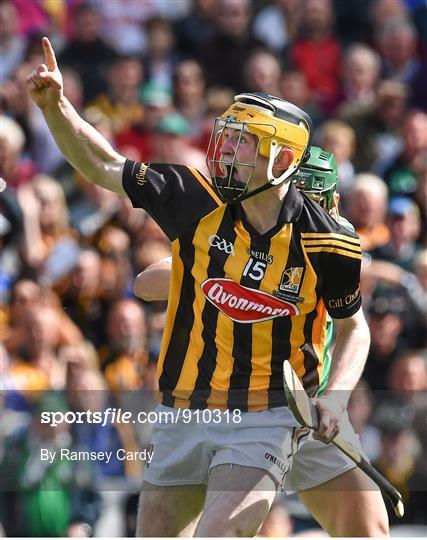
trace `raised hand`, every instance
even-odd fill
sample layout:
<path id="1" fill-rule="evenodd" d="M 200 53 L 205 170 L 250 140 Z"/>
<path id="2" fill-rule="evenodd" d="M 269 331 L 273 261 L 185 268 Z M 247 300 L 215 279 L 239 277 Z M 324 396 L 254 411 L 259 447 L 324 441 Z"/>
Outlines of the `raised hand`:
<path id="1" fill-rule="evenodd" d="M 26 84 L 30 95 L 35 104 L 42 109 L 52 105 L 57 105 L 63 94 L 63 85 L 62 76 L 58 68 L 54 51 L 48 37 L 42 39 L 43 50 L 44 48 L 45 63 L 41 64 L 29 74 L 26 80 Z"/>

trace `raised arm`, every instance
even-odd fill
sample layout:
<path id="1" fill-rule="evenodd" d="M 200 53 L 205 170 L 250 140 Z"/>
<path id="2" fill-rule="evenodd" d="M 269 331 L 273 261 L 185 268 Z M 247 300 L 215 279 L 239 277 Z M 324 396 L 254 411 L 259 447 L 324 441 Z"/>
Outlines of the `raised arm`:
<path id="1" fill-rule="evenodd" d="M 61 151 L 70 164 L 84 176 L 90 182 L 120 194 L 125 194 L 122 184 L 122 175 L 125 158 L 116 152 L 106 140 L 89 124 L 81 118 L 63 94 L 63 85 L 62 76 L 57 64 L 55 54 L 48 38 L 44 37 L 42 41 L 45 58 L 45 63 L 38 66 L 27 78 L 27 88 L 34 103 L 41 109 L 47 123 Z"/>

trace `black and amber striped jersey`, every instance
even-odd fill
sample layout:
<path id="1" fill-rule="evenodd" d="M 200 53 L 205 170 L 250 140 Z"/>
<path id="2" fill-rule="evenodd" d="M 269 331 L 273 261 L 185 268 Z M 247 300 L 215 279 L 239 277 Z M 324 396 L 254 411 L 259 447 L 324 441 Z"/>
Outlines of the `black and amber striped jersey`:
<path id="1" fill-rule="evenodd" d="M 282 366 L 284 359 L 289 359 L 309 395 L 314 396 L 329 375 L 323 363 L 327 312 L 335 319 L 352 316 L 362 305 L 359 287 L 361 255 L 359 241 L 356 235 L 342 227 L 316 204 L 298 191 L 292 183 L 283 202 L 277 225 L 265 234 L 260 234 L 247 222 L 241 204 L 223 204 L 212 189 L 210 181 L 199 172 L 189 167 L 174 165 L 149 165 L 127 161 L 124 168 L 123 185 L 134 206 L 143 208 L 154 218 L 172 241 L 172 272 L 166 321 L 158 367 L 159 383 L 164 405 L 177 407 L 261 410 L 285 404 L 282 382 Z"/>

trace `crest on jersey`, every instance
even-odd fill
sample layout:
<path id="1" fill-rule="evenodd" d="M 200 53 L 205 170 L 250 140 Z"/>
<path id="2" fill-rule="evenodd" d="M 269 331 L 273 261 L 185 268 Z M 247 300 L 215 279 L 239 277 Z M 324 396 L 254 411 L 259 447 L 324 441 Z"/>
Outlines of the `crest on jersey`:
<path id="1" fill-rule="evenodd" d="M 293 294 L 299 294 L 302 283 L 305 267 L 288 267 L 283 272 L 279 286 L 279 292 L 287 292 Z"/>

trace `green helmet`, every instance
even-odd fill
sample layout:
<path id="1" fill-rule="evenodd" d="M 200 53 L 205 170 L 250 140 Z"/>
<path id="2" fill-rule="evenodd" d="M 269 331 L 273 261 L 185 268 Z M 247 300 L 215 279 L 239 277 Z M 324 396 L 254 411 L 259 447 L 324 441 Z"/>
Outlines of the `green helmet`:
<path id="1" fill-rule="evenodd" d="M 295 183 L 297 188 L 302 191 L 310 198 L 319 203 L 328 213 L 334 205 L 334 194 L 336 193 L 338 180 L 338 171 L 336 159 L 333 154 L 315 146 L 311 146 L 309 150 L 309 155 L 305 162 L 300 168 L 291 178 Z"/>

